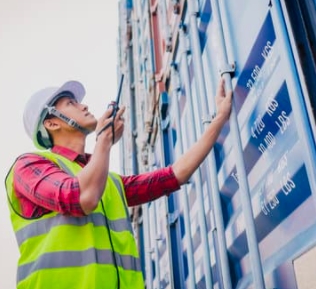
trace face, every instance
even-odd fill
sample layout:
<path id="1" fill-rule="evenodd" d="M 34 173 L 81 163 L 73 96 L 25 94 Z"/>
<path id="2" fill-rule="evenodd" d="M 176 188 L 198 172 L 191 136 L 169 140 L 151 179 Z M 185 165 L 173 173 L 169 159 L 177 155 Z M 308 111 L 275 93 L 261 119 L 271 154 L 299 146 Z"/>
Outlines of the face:
<path id="1" fill-rule="evenodd" d="M 55 108 L 61 113 L 70 118 L 74 120 L 81 126 L 92 131 L 95 130 L 96 125 L 97 121 L 93 114 L 89 113 L 88 106 L 84 104 L 78 103 L 74 98 L 66 96 L 66 97 L 59 98 L 55 104 Z M 65 122 L 61 121 L 62 122 L 67 125 Z"/>

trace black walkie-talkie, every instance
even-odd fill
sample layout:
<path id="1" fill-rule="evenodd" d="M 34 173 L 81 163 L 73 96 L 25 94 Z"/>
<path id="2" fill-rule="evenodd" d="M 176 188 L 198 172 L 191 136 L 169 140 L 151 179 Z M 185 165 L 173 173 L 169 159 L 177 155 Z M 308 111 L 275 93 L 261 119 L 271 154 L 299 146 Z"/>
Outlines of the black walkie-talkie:
<path id="1" fill-rule="evenodd" d="M 121 77 L 119 85 L 118 93 L 117 96 L 116 101 L 111 101 L 111 102 L 108 107 L 113 107 L 113 110 L 110 116 L 108 117 L 110 117 L 114 116 L 115 118 L 116 113 L 119 109 L 119 104 L 122 88 L 124 78 L 124 74 L 122 74 Z"/>
<path id="2" fill-rule="evenodd" d="M 124 74 L 122 74 L 121 77 L 119 85 L 118 92 L 117 96 L 116 101 L 111 101 L 109 105 L 108 104 L 108 108 L 111 107 L 113 108 L 110 116 L 108 118 L 113 117 L 113 121 L 104 126 L 97 134 L 97 138 L 101 133 L 109 127 L 112 126 L 113 134 L 113 144 L 114 142 L 115 137 L 114 134 L 113 123 L 116 116 L 117 111 L 119 110 L 119 106 L 118 105 L 119 103 L 122 90 L 123 82 L 124 78 Z"/>

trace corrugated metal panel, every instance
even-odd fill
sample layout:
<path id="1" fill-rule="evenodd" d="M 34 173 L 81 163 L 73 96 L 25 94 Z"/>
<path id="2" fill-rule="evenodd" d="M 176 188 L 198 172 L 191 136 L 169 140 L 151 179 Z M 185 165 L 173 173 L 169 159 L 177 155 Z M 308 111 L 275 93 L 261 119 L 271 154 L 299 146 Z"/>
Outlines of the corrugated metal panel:
<path id="1" fill-rule="evenodd" d="M 124 93 L 124 104 L 128 107 L 127 127 L 122 144 L 124 174 L 140 173 L 170 164 L 202 134 L 204 129 L 202 118 L 215 111 L 214 95 L 219 76 L 223 75 L 234 93 L 234 107 L 231 119 L 224 127 L 215 147 L 208 158 L 192 177 L 190 182 L 168 198 L 162 198 L 134 211 L 146 279 L 147 288 L 297 288 L 293 264 L 294 260 L 316 244 L 315 179 L 315 122 L 311 105 L 314 101 L 306 82 L 290 24 L 290 18 L 282 1 L 225 0 L 183 1 L 178 0 L 150 1 L 143 0 L 131 2 L 120 1 L 120 69 L 127 77 Z M 316 62 L 311 53 L 310 60 Z"/>

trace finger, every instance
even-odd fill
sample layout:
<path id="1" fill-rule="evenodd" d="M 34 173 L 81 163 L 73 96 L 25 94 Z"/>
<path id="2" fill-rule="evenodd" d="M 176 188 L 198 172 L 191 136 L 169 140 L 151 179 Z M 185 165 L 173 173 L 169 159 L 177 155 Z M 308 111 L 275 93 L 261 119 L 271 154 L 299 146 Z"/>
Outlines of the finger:
<path id="1" fill-rule="evenodd" d="M 99 135 L 103 133 L 108 135 L 110 131 L 110 133 L 112 132 L 108 129 L 113 125 L 113 118 L 106 118 L 108 119 L 104 119 L 106 120 L 101 122 L 103 123 L 98 124 L 98 126 L 96 130 L 97 137 L 97 139 Z"/>
<path id="2" fill-rule="evenodd" d="M 225 97 L 228 101 L 232 101 L 232 98 L 233 94 L 232 90 L 228 90 L 226 93 L 226 97 Z"/>
<path id="3" fill-rule="evenodd" d="M 113 111 L 113 107 L 111 106 L 105 111 L 104 116 L 105 118 L 109 118 L 111 115 Z"/>
<path id="4" fill-rule="evenodd" d="M 123 113 L 124 115 L 125 110 L 125 106 L 122 106 L 118 111 L 116 115 L 117 115 L 118 118 L 122 118 Z"/>
<path id="5" fill-rule="evenodd" d="M 221 78 L 218 85 L 217 90 L 217 96 L 225 96 L 225 82 L 224 78 Z"/>

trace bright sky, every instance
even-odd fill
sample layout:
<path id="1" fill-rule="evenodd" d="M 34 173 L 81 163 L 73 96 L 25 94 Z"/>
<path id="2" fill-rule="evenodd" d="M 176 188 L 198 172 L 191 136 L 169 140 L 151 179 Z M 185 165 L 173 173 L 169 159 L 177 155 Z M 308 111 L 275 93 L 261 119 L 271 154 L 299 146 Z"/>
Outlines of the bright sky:
<path id="1" fill-rule="evenodd" d="M 111 0 L 30 0 L 26 1 L 10 0 L 0 0 L 0 125 L 1 129 L 0 172 L 1 181 L 0 202 L 0 289 L 14 289 L 18 254 L 17 246 L 9 218 L 4 181 L 7 171 L 16 157 L 20 154 L 35 149 L 24 131 L 22 120 L 23 107 L 29 96 L 39 89 L 49 86 L 58 86 L 69 80 L 80 80 L 84 85 L 87 92 L 84 102 L 88 104 L 90 109 L 98 118 L 106 108 L 108 103 L 116 98 L 117 82 L 116 75 L 118 16 L 117 6 L 119 1 Z M 117 145 L 112 153 L 111 169 L 117 170 L 118 149 Z M 93 137 L 88 142 L 88 151 L 92 151 Z"/>

